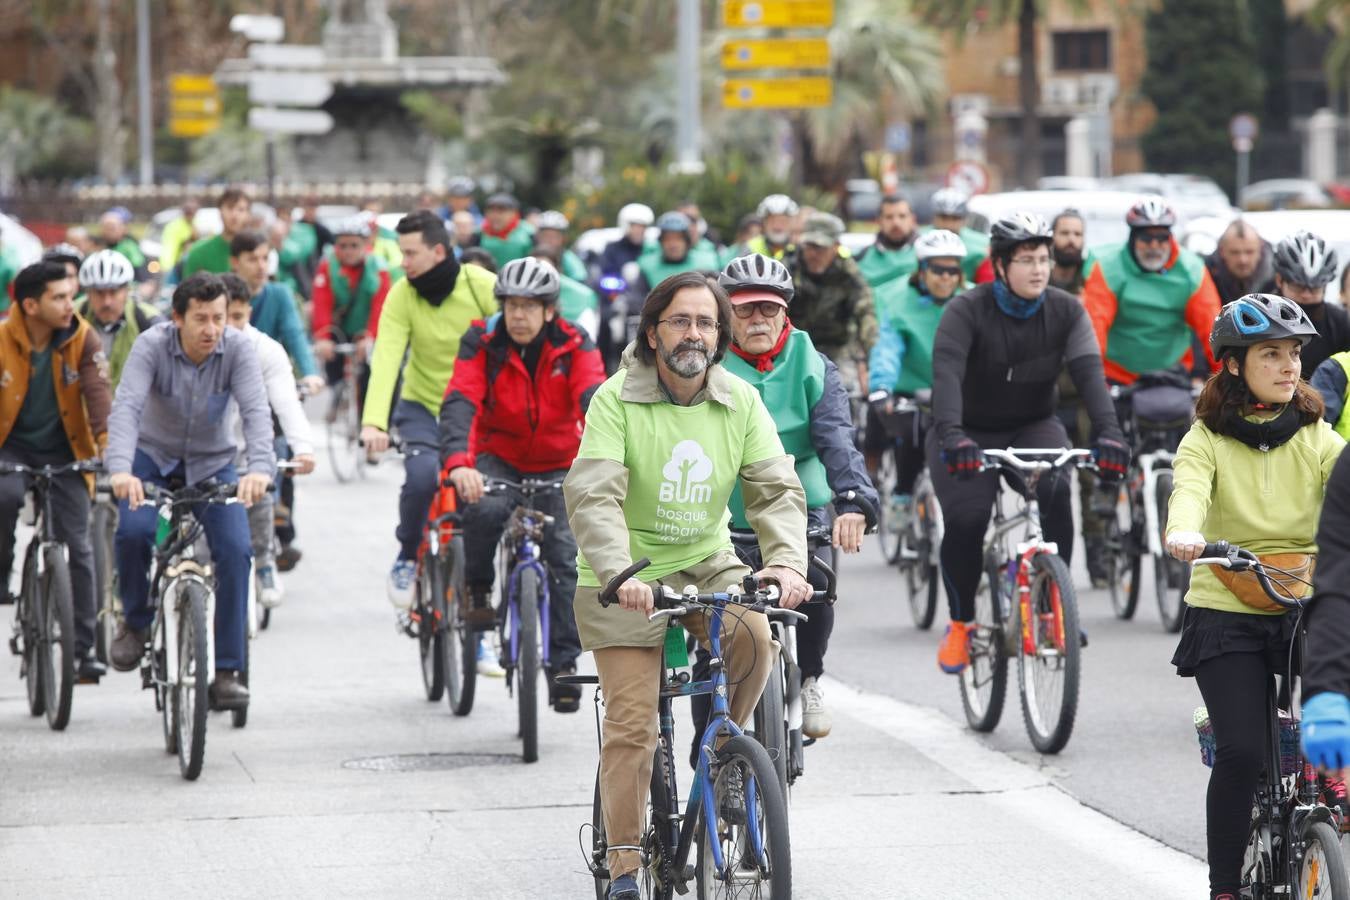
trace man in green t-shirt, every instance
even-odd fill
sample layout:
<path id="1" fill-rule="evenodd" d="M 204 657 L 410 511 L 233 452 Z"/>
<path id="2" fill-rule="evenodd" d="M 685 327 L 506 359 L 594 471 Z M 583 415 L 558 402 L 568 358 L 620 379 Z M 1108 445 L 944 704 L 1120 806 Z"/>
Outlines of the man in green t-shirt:
<path id="1" fill-rule="evenodd" d="M 806 580 L 806 504 L 804 491 L 767 411 L 755 389 L 720 366 L 731 338 L 731 311 L 725 292 L 700 272 L 673 275 L 657 285 L 644 302 L 636 341 L 624 352 L 622 368 L 596 391 L 588 410 L 580 450 L 564 484 L 569 520 L 578 543 L 578 586 L 574 607 L 583 649 L 593 651 L 606 706 L 600 768 L 600 794 L 610 851 L 611 897 L 637 897 L 634 875 L 640 865 L 638 845 L 657 734 L 657 693 L 666 625 L 646 619 L 655 607 L 652 587 L 632 577 L 619 586 L 616 605 L 603 609 L 597 601 L 600 588 L 641 556 L 652 561 L 641 578 L 720 591 L 751 572 L 733 552 L 727 528 L 729 496 L 739 482 L 747 520 L 757 533 L 765 566 L 756 574 L 781 586 L 783 607 L 795 608 L 811 597 Z M 729 606 L 723 633 L 731 718 L 743 724 L 752 713 L 772 666 L 772 647 L 765 618 Z M 706 642 L 708 621 L 702 612 L 684 616 L 683 627 Z M 733 820 L 738 810 L 726 803 L 720 813 Z"/>
<path id="2" fill-rule="evenodd" d="M 252 198 L 241 188 L 228 188 L 222 194 L 218 202 L 222 225 L 221 233 L 193 244 L 184 258 L 182 276 L 183 280 L 196 272 L 203 271 L 219 274 L 231 271 L 230 243 L 235 235 L 248 229 L 252 214 Z"/>

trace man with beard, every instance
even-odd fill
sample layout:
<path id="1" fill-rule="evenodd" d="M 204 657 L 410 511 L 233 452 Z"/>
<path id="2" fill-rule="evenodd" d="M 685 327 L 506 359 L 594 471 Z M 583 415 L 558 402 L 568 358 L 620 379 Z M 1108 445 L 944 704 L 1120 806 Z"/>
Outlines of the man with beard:
<path id="1" fill-rule="evenodd" d="M 756 532 L 765 565 L 756 575 L 781 587 L 780 606 L 796 608 L 811 597 L 806 574 L 806 498 L 793 464 L 757 391 L 719 365 L 730 343 L 732 314 L 725 291 L 701 272 L 684 272 L 660 282 L 643 303 L 637 340 L 623 353 L 623 367 L 597 390 L 588 409 L 580 449 L 563 485 L 569 520 L 579 548 L 575 613 L 583 650 L 592 651 L 606 703 L 598 789 L 609 846 L 610 900 L 639 900 L 640 837 L 657 738 L 657 684 L 661 671 L 667 622 L 647 620 L 654 609 L 653 582 L 695 586 L 699 591 L 722 590 L 752 573 L 733 552 L 728 531 L 728 501 L 739 483 L 747 519 Z M 773 647 L 765 617 L 730 604 L 723 614 L 723 642 L 731 718 L 739 724 L 749 720 L 771 671 Z M 597 603 L 601 588 L 643 556 L 651 565 L 617 587 L 616 603 L 606 608 Z M 745 821 L 744 797 L 731 789 L 716 813 L 729 822 Z M 683 626 L 703 643 L 708 638 L 708 614 L 697 611 L 682 617 Z"/>
<path id="2" fill-rule="evenodd" d="M 1050 285 L 1080 297 L 1082 296 L 1085 279 L 1084 267 L 1085 223 L 1081 214 L 1076 209 L 1068 208 L 1057 215 L 1052 222 L 1053 242 L 1051 250 L 1053 266 L 1050 278 Z"/>
<path id="3" fill-rule="evenodd" d="M 908 199 L 900 194 L 887 194 L 882 200 L 879 219 L 879 229 L 874 244 L 864 249 L 856 260 L 864 277 L 873 289 L 890 280 L 906 278 L 919 268 L 913 245 L 917 232 L 917 221 Z"/>
<path id="4" fill-rule="evenodd" d="M 1177 217 L 1172 209 L 1161 197 L 1147 196 L 1133 205 L 1125 217 L 1130 230 L 1126 244 L 1104 249 L 1094 260 L 1083 291 L 1083 301 L 1092 320 L 1104 360 L 1107 380 L 1121 384 L 1132 384 L 1141 373 L 1160 371 L 1181 363 L 1189 370 L 1192 366 L 1192 338 L 1197 336 L 1202 344 L 1210 372 L 1218 368 L 1209 349 L 1209 330 L 1221 307 L 1219 295 L 1201 257 L 1181 248 L 1171 233 Z"/>
<path id="5" fill-rule="evenodd" d="M 396 533 L 400 548 L 386 585 L 390 603 L 404 612 L 411 606 L 416 554 L 427 513 L 438 486 L 440 440 L 436 421 L 455 365 L 461 338 L 475 319 L 487 319 L 499 310 L 493 291 L 496 276 L 477 266 L 460 266 L 452 254 L 443 219 L 429 210 L 420 210 L 404 217 L 397 226 L 406 276 L 389 289 L 379 320 L 378 334 L 371 357 L 369 386 L 362 418 L 362 442 L 372 455 L 388 450 L 391 401 L 401 373 L 402 383 L 391 415 L 403 444 L 405 479 L 399 498 L 399 522 Z"/>
<path id="6" fill-rule="evenodd" d="M 815 347 L 838 365 L 845 384 L 852 391 L 865 387 L 867 356 L 878 337 L 878 323 L 874 312 L 872 292 L 854 260 L 841 254 L 839 243 L 844 224 L 832 214 L 816 213 L 807 222 L 801 238 L 801 246 L 783 261 L 794 278 L 795 292 L 789 307 L 791 317 L 797 326 L 811 335 Z"/>
<path id="7" fill-rule="evenodd" d="M 757 253 L 779 260 L 794 249 L 792 237 L 800 210 L 797 203 L 785 194 L 772 194 L 764 198 L 757 207 L 756 214 L 760 220 L 762 228 L 761 234 L 750 239 L 745 246 L 746 252 Z"/>
<path id="8" fill-rule="evenodd" d="M 1224 305 L 1252 293 L 1270 293 L 1275 291 L 1273 255 L 1271 248 L 1249 224 L 1239 217 L 1233 221 L 1222 234 L 1215 251 L 1204 261 Z"/>
<path id="9" fill-rule="evenodd" d="M 1280 241 L 1274 251 L 1275 293 L 1295 301 L 1308 315 L 1318 332 L 1302 349 L 1302 364 L 1304 373 L 1313 373 L 1331 356 L 1350 349 L 1350 316 L 1344 306 L 1324 303 L 1326 286 L 1335 278 L 1338 262 L 1335 251 L 1320 237 L 1305 231 L 1300 231 Z"/>

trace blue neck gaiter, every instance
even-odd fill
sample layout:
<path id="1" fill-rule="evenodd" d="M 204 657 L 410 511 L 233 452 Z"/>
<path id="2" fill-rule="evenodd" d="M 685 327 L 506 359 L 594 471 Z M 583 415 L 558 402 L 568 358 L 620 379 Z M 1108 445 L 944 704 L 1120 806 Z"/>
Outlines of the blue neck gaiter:
<path id="1" fill-rule="evenodd" d="M 1013 293 L 1002 280 L 995 280 L 993 284 L 995 300 L 1000 310 L 1011 317 L 1018 319 L 1030 319 L 1041 307 L 1045 298 L 1045 291 L 1033 300 L 1027 300 Z"/>

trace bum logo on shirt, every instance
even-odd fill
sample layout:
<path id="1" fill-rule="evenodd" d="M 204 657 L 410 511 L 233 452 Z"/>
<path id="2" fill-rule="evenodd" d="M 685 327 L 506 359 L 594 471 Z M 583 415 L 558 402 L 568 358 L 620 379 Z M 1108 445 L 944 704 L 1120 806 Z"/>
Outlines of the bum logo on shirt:
<path id="1" fill-rule="evenodd" d="M 663 479 L 658 490 L 658 502 L 655 509 L 655 531 L 662 542 L 673 544 L 691 544 L 701 538 L 714 518 L 707 506 L 712 500 L 713 488 L 706 483 L 713 475 L 713 463 L 700 444 L 693 440 L 683 440 L 676 444 L 669 459 L 662 468 Z"/>

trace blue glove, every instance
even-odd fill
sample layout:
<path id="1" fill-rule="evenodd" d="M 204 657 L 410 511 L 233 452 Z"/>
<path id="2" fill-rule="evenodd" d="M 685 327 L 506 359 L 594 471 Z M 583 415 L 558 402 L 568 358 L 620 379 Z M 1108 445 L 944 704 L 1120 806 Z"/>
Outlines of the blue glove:
<path id="1" fill-rule="evenodd" d="M 1319 769 L 1329 772 L 1336 772 L 1350 765 L 1350 700 L 1343 694 L 1324 692 L 1316 695 L 1302 706 L 1303 717 L 1301 729 L 1303 749 L 1309 761 Z"/>

